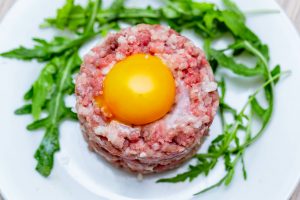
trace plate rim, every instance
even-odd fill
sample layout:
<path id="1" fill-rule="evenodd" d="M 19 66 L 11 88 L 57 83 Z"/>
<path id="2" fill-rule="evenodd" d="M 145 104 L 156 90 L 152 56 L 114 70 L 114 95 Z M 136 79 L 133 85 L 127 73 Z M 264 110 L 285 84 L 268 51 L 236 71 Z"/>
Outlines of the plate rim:
<path id="1" fill-rule="evenodd" d="M 266 0 L 275 4 L 276 4 L 277 9 L 281 12 L 279 14 L 285 20 L 286 24 L 289 28 L 289 30 L 294 31 L 291 34 L 297 35 L 297 43 L 300 44 L 300 33 L 296 28 L 292 21 L 284 10 L 279 4 L 276 0 Z M 17 7 L 23 3 L 24 2 L 26 2 L 26 0 L 16 0 L 10 7 L 6 12 L 2 18 L 0 22 L 0 30 L 6 20 L 12 15 L 13 15 Z M 298 170 L 298 172 L 297 177 L 295 174 L 295 179 L 294 183 L 289 184 L 294 186 L 292 187 L 294 188 L 290 187 L 289 191 L 290 190 L 286 195 L 286 199 L 290 199 L 293 195 L 297 188 L 297 186 L 300 186 L 300 170 Z M 2 189 L 1 184 L 0 187 L 0 200 L 2 196 L 3 200 L 7 200 L 6 192 Z M 136 198 L 132 198 L 124 197 L 130 199 L 134 199 Z"/>

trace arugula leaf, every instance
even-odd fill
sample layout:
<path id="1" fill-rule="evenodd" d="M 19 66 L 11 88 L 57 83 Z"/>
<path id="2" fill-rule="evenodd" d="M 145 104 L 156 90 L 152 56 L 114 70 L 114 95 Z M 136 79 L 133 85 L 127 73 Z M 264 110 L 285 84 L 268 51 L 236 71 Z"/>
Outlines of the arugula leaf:
<path id="1" fill-rule="evenodd" d="M 125 0 L 114 0 L 114 1 L 111 5 L 109 9 L 110 10 L 117 12 L 118 11 L 122 9 L 123 7 L 124 9 L 124 6 Z"/>
<path id="2" fill-rule="evenodd" d="M 54 77 L 53 77 L 57 71 L 57 67 L 50 62 L 50 63 L 45 66 L 40 75 L 33 85 L 32 107 L 32 114 L 35 120 L 39 118 L 43 107 L 47 99 L 50 96 L 54 89 Z"/>
<path id="3" fill-rule="evenodd" d="M 196 16 L 201 17 L 209 12 L 215 11 L 216 6 L 215 5 L 215 4 L 204 2 L 194 2 L 194 0 L 191 4 L 192 12 L 193 16 Z"/>
<path id="4" fill-rule="evenodd" d="M 62 8 L 58 9 L 57 13 L 57 17 L 55 18 L 57 18 L 56 22 L 57 22 L 56 24 L 57 28 L 62 29 L 64 29 L 67 24 L 69 15 L 70 15 L 72 10 L 74 6 L 74 0 L 66 0 L 66 3 Z"/>
<path id="5" fill-rule="evenodd" d="M 97 15 L 97 20 L 101 23 L 99 24 L 104 24 L 117 20 L 120 13 L 124 12 L 123 9 L 124 9 L 124 5 L 125 1 L 123 0 L 114 0 L 114 1 L 110 7 L 110 8 L 104 10 L 100 10 Z"/>
<path id="6" fill-rule="evenodd" d="M 248 28 L 246 26 L 242 18 L 240 18 L 240 16 L 234 12 L 230 11 L 223 11 L 222 14 L 222 18 L 221 16 L 220 20 L 223 21 L 230 30 L 235 36 L 244 40 L 250 41 L 253 42 L 260 42 L 258 37 Z"/>
<path id="7" fill-rule="evenodd" d="M 272 77 L 274 77 L 281 73 L 281 69 L 280 65 L 277 65 L 271 72 Z M 274 84 L 277 84 L 279 81 L 280 76 L 279 78 L 278 76 L 278 78 L 274 80 Z"/>
<path id="8" fill-rule="evenodd" d="M 233 12 L 237 14 L 245 23 L 246 19 L 246 18 L 242 11 L 241 11 L 233 1 L 229 0 L 222 0 L 224 5 L 225 5 L 228 10 Z"/>
<path id="9" fill-rule="evenodd" d="M 269 49 L 267 45 L 260 43 L 249 43 L 249 41 L 237 39 L 233 44 L 229 45 L 229 47 L 228 48 L 233 50 L 243 52 L 243 51 L 247 51 L 251 54 L 255 56 L 258 56 L 257 53 L 253 53 L 253 51 L 248 47 L 251 46 L 257 50 L 266 61 L 269 61 L 270 59 L 269 53 Z M 235 56 L 239 55 L 240 54 L 236 54 Z M 261 64 L 266 64 L 264 63 L 258 63 Z"/>
<path id="10" fill-rule="evenodd" d="M 203 172 L 203 169 L 197 168 L 197 170 L 193 169 L 181 174 L 179 174 L 172 178 L 166 178 L 157 180 L 157 183 L 169 182 L 170 183 L 184 182 L 185 180 L 190 179 L 190 181 L 197 177 L 197 176 Z"/>
<path id="11" fill-rule="evenodd" d="M 49 26 L 55 27 L 62 30 L 67 29 L 68 29 L 77 33 L 81 33 L 83 28 L 85 34 L 90 32 L 92 31 L 98 10 L 101 8 L 102 2 L 101 0 L 89 0 L 87 5 L 85 8 L 79 5 L 75 5 L 73 0 L 67 0 L 65 4 L 62 8 L 58 9 L 57 14 L 55 18 L 49 18 L 45 19 L 45 21 L 41 26 L 42 28 L 51 27 Z"/>
<path id="12" fill-rule="evenodd" d="M 220 66 L 226 68 L 230 70 L 236 74 L 243 76 L 254 76 L 261 75 L 263 71 L 259 66 L 257 66 L 254 68 L 250 68 L 242 64 L 238 63 L 236 63 L 233 57 L 230 57 L 226 55 L 221 51 L 213 50 L 215 49 L 211 49 L 209 50 L 209 54 L 219 65 Z"/>
<path id="13" fill-rule="evenodd" d="M 259 116 L 263 118 L 265 118 L 264 116 L 266 112 L 266 109 L 262 108 L 262 107 L 258 102 L 256 98 L 252 98 L 254 99 L 251 101 L 251 107 L 254 112 L 255 113 Z"/>
<path id="14" fill-rule="evenodd" d="M 62 55 L 63 54 L 67 51 L 72 49 L 76 49 L 89 39 L 93 37 L 95 35 L 94 33 L 90 33 L 83 36 L 80 36 L 75 39 L 72 39 L 64 37 L 55 37 L 52 41 L 48 42 L 45 40 L 37 38 L 34 38 L 33 41 L 37 43 L 32 49 L 26 48 L 22 46 L 13 50 L 3 53 L 0 54 L 0 56 L 10 58 L 14 58 L 24 60 L 29 60 L 36 59 L 39 61 L 48 61 L 52 59 L 53 57 Z"/>
<path id="15" fill-rule="evenodd" d="M 163 16 L 168 19 L 175 19 L 180 17 L 181 15 L 180 13 L 175 10 L 171 7 L 165 6 L 167 7 L 163 7 L 162 10 L 161 8 Z"/>
<path id="16" fill-rule="evenodd" d="M 119 18 L 126 21 L 126 19 L 131 18 L 151 18 L 158 19 L 160 18 L 160 14 L 158 10 L 155 10 L 150 7 L 149 7 L 145 9 L 135 8 L 128 8 L 124 10 L 124 12 L 119 14 Z"/>
<path id="17" fill-rule="evenodd" d="M 33 87 L 31 86 L 29 90 L 24 94 L 23 99 L 27 101 L 32 99 L 33 95 Z"/>
<path id="18" fill-rule="evenodd" d="M 102 1 L 98 0 L 95 0 L 95 2 L 89 1 L 88 7 L 87 10 L 92 10 L 89 12 L 90 14 L 87 20 L 87 23 L 84 30 L 84 34 L 87 34 L 91 32 L 94 32 L 94 26 L 96 19 L 97 13 L 99 9 L 101 6 Z"/>
<path id="19" fill-rule="evenodd" d="M 187 13 L 188 13 L 192 10 L 191 6 L 192 2 L 191 0 L 167 0 L 165 1 L 168 7 L 173 9 L 177 12 L 184 15 Z"/>
<path id="20" fill-rule="evenodd" d="M 227 186 L 231 183 L 231 182 L 233 178 L 234 174 L 234 168 L 233 168 L 229 170 L 228 174 L 225 179 L 224 182 L 226 187 Z"/>
<path id="21" fill-rule="evenodd" d="M 36 167 L 36 170 L 42 175 L 46 177 L 49 176 L 53 167 L 54 153 L 58 151 L 60 149 L 58 136 L 59 136 L 58 126 L 50 126 L 46 128 L 46 132 L 43 139 L 41 144 L 36 152 L 34 156 L 38 163 Z"/>
<path id="22" fill-rule="evenodd" d="M 198 195 L 204 193 L 213 189 L 220 186 L 221 186 L 224 182 L 227 187 L 231 182 L 234 174 L 234 168 L 233 168 L 227 172 L 227 174 L 216 183 L 204 189 L 199 192 L 194 194 L 194 195 Z M 232 163 L 232 166 L 236 166 L 237 163 L 241 156 L 240 152 L 239 154 L 237 154 Z"/>
<path id="23" fill-rule="evenodd" d="M 228 175 L 227 173 L 225 176 L 216 183 L 204 189 L 199 192 L 194 194 L 194 196 L 202 194 L 211 190 L 217 187 L 221 186 L 226 179 Z"/>
<path id="24" fill-rule="evenodd" d="M 49 103 L 48 112 L 48 117 L 45 119 L 39 122 L 38 128 L 44 127 L 46 130 L 44 137 L 41 144 L 36 152 L 35 157 L 38 162 L 37 169 L 43 176 L 49 176 L 53 165 L 53 161 L 54 153 L 59 150 L 59 142 L 58 138 L 59 136 L 59 132 L 58 128 L 60 124 L 63 119 L 64 114 L 68 109 L 65 105 L 64 101 L 64 97 L 66 93 L 71 85 L 72 81 L 72 72 L 75 68 L 79 68 L 81 62 L 77 52 L 70 56 L 68 54 L 60 58 L 59 59 L 60 64 L 65 64 L 62 66 L 60 66 L 55 84 L 57 88 L 52 97 Z M 36 122 L 34 126 L 37 126 Z"/>
<path id="25" fill-rule="evenodd" d="M 247 180 L 247 173 L 245 165 L 244 156 L 241 157 L 242 168 L 243 176 L 244 180 Z"/>
<path id="26" fill-rule="evenodd" d="M 171 178 L 166 178 L 160 179 L 156 182 L 158 183 L 169 182 L 173 183 L 182 182 L 188 179 L 190 181 L 194 180 L 197 177 L 201 174 L 208 174 L 210 169 L 214 167 L 217 161 L 217 160 L 214 159 L 210 161 L 206 160 L 208 159 L 198 158 L 199 164 L 195 165 L 190 165 L 188 171 L 177 175 L 176 176 Z"/>
<path id="27" fill-rule="evenodd" d="M 23 106 L 22 107 L 17 109 L 16 111 L 15 109 L 15 114 L 18 115 L 20 115 L 31 114 L 32 110 L 32 105 L 31 104 L 27 104 Z"/>
<path id="28" fill-rule="evenodd" d="M 74 91 L 74 85 L 72 81 L 72 74 L 79 69 L 81 62 L 77 52 L 66 52 L 64 55 L 54 58 L 45 66 L 40 75 L 33 85 L 33 87 L 29 91 L 32 100 L 31 104 L 28 104 L 17 110 L 16 109 L 16 114 L 32 114 L 37 120 L 27 126 L 27 129 L 31 131 L 39 129 L 45 129 L 45 134 L 41 144 L 35 154 L 35 157 L 38 163 L 36 168 L 41 175 L 45 176 L 49 176 L 53 165 L 53 159 L 54 155 L 59 149 L 59 126 L 64 119 L 77 119 L 76 114 L 69 108 L 65 106 L 64 97 L 70 93 L 70 90 Z M 38 120 L 40 112 L 45 109 L 48 117 Z"/>
<path id="29" fill-rule="evenodd" d="M 44 127 L 46 127 L 49 122 L 49 118 L 48 117 L 46 118 L 37 120 L 32 123 L 28 125 L 27 125 L 26 129 L 27 127 L 27 130 L 32 131 L 40 129 Z"/>
<path id="30" fill-rule="evenodd" d="M 208 150 L 208 154 L 199 154 L 195 157 L 201 159 L 205 158 L 207 163 L 211 161 L 216 161 L 223 156 L 225 161 L 225 167 L 227 171 L 227 174 L 215 184 L 195 194 L 197 195 L 210 190 L 223 184 L 223 182 L 226 186 L 231 183 L 234 173 L 234 169 L 238 161 L 241 159 L 244 177 L 245 180 L 247 176 L 245 168 L 244 161 L 242 156 L 246 148 L 258 140 L 259 137 L 261 137 L 264 130 L 269 122 L 270 121 L 273 109 L 273 93 L 274 93 L 272 85 L 276 79 L 282 75 L 278 74 L 275 76 L 269 76 L 268 75 L 269 79 L 249 97 L 249 99 L 241 110 L 237 115 L 233 124 L 225 125 L 224 133 L 218 136 L 211 144 Z M 248 116 L 245 113 L 249 105 L 252 105 L 255 100 L 256 95 L 264 89 L 269 104 L 263 119 L 262 124 L 260 129 L 254 137 L 251 137 L 251 124 L 252 115 Z M 172 178 L 166 178 L 158 181 L 161 182 L 174 182 L 183 181 L 187 179 L 193 179 L 202 174 L 206 175 L 213 169 L 215 165 L 208 166 L 207 174 L 199 170 L 194 170 L 201 166 L 201 170 L 206 168 L 202 167 L 202 163 L 199 159 L 199 161 L 193 168 L 190 167 L 187 171 Z M 239 144 L 239 139 L 236 132 L 241 131 L 246 131 L 246 139 L 243 144 Z M 266 59 L 258 52 L 256 52 L 253 46 L 247 46 L 248 44 L 245 47 L 254 54 L 257 54 L 260 59 L 261 57 L 263 64 Z M 224 86 L 224 82 L 221 86 L 222 93 L 221 102 L 224 98 L 225 91 Z M 244 128 L 243 122 L 243 118 L 249 121 L 246 128 Z M 236 145 L 235 149 L 231 149 L 231 145 L 234 142 Z M 265 77 L 265 73 L 263 72 L 259 75 Z M 231 158 L 233 156 L 235 157 L 233 162 L 231 162 Z M 257 110 L 262 109 L 259 107 L 255 104 Z M 267 68 L 269 66 L 263 66 Z"/>
<path id="31" fill-rule="evenodd" d="M 64 18 L 61 18 L 57 12 L 57 14 L 56 18 L 49 18 L 45 19 L 44 23 L 39 26 L 42 28 L 54 27 L 62 30 L 67 29 L 68 29 L 72 31 L 76 31 L 81 28 L 86 24 L 86 13 L 85 9 L 81 6 L 77 5 L 73 5 L 71 10 L 70 11 L 66 13 Z M 65 3 L 68 4 L 68 2 Z M 64 24 L 63 26 L 61 25 Z"/>
<path id="32" fill-rule="evenodd" d="M 151 24 L 166 23 L 177 31 L 192 30 L 205 40 L 204 48 L 214 72 L 218 74 L 218 67 L 226 68 L 235 74 L 246 77 L 255 76 L 261 77 L 264 82 L 249 98 L 243 108 L 239 111 L 225 101 L 226 97 L 226 81 L 223 76 L 219 82 L 219 87 L 221 92 L 219 113 L 221 117 L 223 131 L 210 143 L 207 153 L 194 155 L 197 163 L 188 167 L 187 171 L 174 177 L 161 179 L 156 182 L 173 182 L 191 181 L 200 175 L 208 176 L 220 160 L 224 160 L 226 174 L 218 182 L 196 194 L 205 192 L 222 185 L 228 186 L 233 179 L 237 163 L 241 161 L 244 180 L 247 176 L 244 159 L 245 150 L 262 136 L 271 119 L 274 107 L 274 87 L 282 74 L 279 64 L 270 71 L 269 64 L 270 58 L 268 46 L 262 43 L 258 37 L 247 27 L 245 16 L 232 0 L 222 0 L 226 10 L 220 10 L 215 4 L 190 0 L 163 0 L 165 5 L 156 9 L 149 6 L 145 8 L 129 8 L 125 6 L 125 0 L 115 0 L 110 7 L 103 9 L 101 0 L 89 0 L 86 6 L 75 4 L 73 0 L 66 0 L 65 4 L 58 10 L 55 17 L 46 19 L 42 27 L 52 27 L 63 30 L 67 29 L 71 31 L 73 37 L 56 37 L 49 41 L 34 37 L 35 46 L 31 48 L 20 47 L 11 51 L 0 54 L 0 56 L 25 60 L 47 61 L 38 78 L 24 96 L 26 104 L 14 112 L 19 115 L 32 114 L 35 121 L 27 126 L 27 130 L 45 129 L 45 134 L 41 143 L 35 154 L 37 165 L 36 169 L 44 176 L 49 176 L 53 167 L 55 153 L 60 149 L 59 142 L 59 127 L 63 120 L 77 120 L 77 114 L 65 105 L 64 96 L 74 94 L 74 84 L 71 77 L 78 71 L 81 62 L 77 52 L 80 47 L 88 40 L 99 33 L 103 36 L 113 29 L 119 29 L 119 23 L 124 22 L 130 24 L 146 23 Z M 214 42 L 219 40 L 226 34 L 233 36 L 234 42 L 223 50 L 215 50 L 210 46 Z M 235 57 L 244 52 L 258 60 L 253 68 L 237 62 Z M 258 131 L 252 133 L 252 115 L 257 115 L 261 125 Z M 259 92 L 264 94 L 267 105 L 263 108 L 256 97 Z M 246 135 L 243 141 L 238 136 L 237 132 L 242 132 Z M 225 120 L 226 113 L 233 116 L 233 121 Z M 46 117 L 40 119 L 41 112 L 45 112 Z"/>

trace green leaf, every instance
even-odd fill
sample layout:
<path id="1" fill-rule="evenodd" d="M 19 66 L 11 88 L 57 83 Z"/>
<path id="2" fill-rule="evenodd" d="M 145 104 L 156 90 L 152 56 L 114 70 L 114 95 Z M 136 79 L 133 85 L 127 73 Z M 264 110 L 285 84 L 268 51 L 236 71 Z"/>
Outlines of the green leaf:
<path id="1" fill-rule="evenodd" d="M 60 66 L 59 71 L 57 76 L 56 85 L 57 88 L 51 99 L 49 103 L 48 113 L 48 117 L 43 121 L 47 123 L 38 123 L 39 127 L 45 126 L 46 132 L 40 146 L 36 152 L 35 157 L 38 162 L 36 169 L 44 176 L 48 176 L 50 173 L 53 166 L 53 159 L 54 155 L 59 149 L 59 132 L 58 128 L 64 117 L 69 115 L 64 113 L 68 112 L 69 114 L 69 109 L 65 107 L 64 99 L 65 93 L 70 85 L 71 74 L 73 69 L 78 67 L 79 61 L 79 57 L 77 53 L 75 53 L 71 57 L 67 54 L 59 59 L 63 59 L 55 61 L 59 63 L 64 63 L 64 60 L 66 60 L 66 64 L 64 66 Z"/>
<path id="2" fill-rule="evenodd" d="M 166 178 L 160 179 L 156 182 L 158 183 L 164 183 L 169 182 L 173 183 L 182 182 L 187 180 L 191 181 L 200 175 L 206 172 L 211 168 L 213 163 L 208 162 L 206 159 L 198 159 L 199 164 L 194 166 L 192 165 L 190 165 L 188 170 L 186 172 L 182 173 L 170 178 Z"/>
<path id="3" fill-rule="evenodd" d="M 228 186 L 231 182 L 233 178 L 234 174 L 234 170 L 232 167 L 231 171 L 230 169 L 224 181 L 225 185 Z"/>
<path id="4" fill-rule="evenodd" d="M 254 99 L 251 101 L 251 107 L 255 114 L 256 114 L 260 117 L 264 119 L 265 117 L 266 111 L 267 110 L 263 108 L 259 103 L 256 98 L 252 98 Z"/>
<path id="5" fill-rule="evenodd" d="M 48 18 L 46 19 L 44 24 L 41 25 L 41 27 L 47 27 L 51 26 L 55 27 L 59 29 L 68 29 L 77 33 L 81 33 L 84 32 L 85 34 L 93 31 L 94 26 L 97 13 L 100 8 L 101 10 L 102 1 L 100 0 L 89 0 L 87 5 L 85 8 L 79 5 L 75 5 L 73 1 L 66 1 L 65 5 L 61 8 L 58 10 L 57 15 L 53 18 Z"/>
<path id="6" fill-rule="evenodd" d="M 224 139 L 224 135 L 222 134 L 218 136 L 210 143 L 215 144 L 220 142 Z"/>
<path id="7" fill-rule="evenodd" d="M 58 136 L 59 132 L 57 126 L 49 126 L 46 130 L 46 132 L 42 141 L 39 147 L 34 156 L 38 163 L 36 167 L 36 170 L 42 175 L 46 177 L 49 176 L 53 167 L 54 154 L 60 149 Z"/>
<path id="8" fill-rule="evenodd" d="M 36 38 L 34 40 L 37 44 L 32 48 L 31 49 L 23 47 L 22 46 L 16 49 L 0 54 L 0 56 L 25 60 L 29 60 L 36 59 L 40 61 L 47 61 L 51 60 L 54 56 L 59 56 L 63 54 L 67 51 L 71 49 L 76 49 L 89 39 L 95 35 L 93 32 L 92 34 L 90 34 L 78 37 L 76 39 L 72 39 L 63 37 L 55 37 L 52 41 L 48 42 L 47 41 Z"/>
<path id="9" fill-rule="evenodd" d="M 222 78 L 218 85 L 221 91 L 221 94 L 220 101 L 223 102 L 225 101 L 226 92 L 227 86 L 226 88 L 226 83 L 224 77 L 222 77 Z"/>
<path id="10" fill-rule="evenodd" d="M 230 154 L 226 153 L 227 154 L 224 154 L 223 158 L 224 156 L 224 161 L 225 169 L 228 171 L 232 169 L 233 167 L 232 162 L 231 164 L 231 159 Z"/>
<path id="11" fill-rule="evenodd" d="M 48 126 L 49 122 L 49 119 L 48 118 L 44 118 L 44 119 L 37 120 L 27 126 L 27 130 L 31 131 L 40 129 Z"/>
<path id="12" fill-rule="evenodd" d="M 137 8 L 128 8 L 124 10 L 125 11 L 119 14 L 119 18 L 126 21 L 129 17 L 130 19 L 135 18 L 151 18 L 158 19 L 160 18 L 160 14 L 158 10 L 155 10 L 150 7 L 149 7 L 145 9 Z"/>
<path id="13" fill-rule="evenodd" d="M 60 29 L 68 29 L 76 32 L 86 24 L 87 18 L 85 9 L 81 6 L 77 5 L 74 5 L 66 18 L 60 18 L 58 15 L 54 18 L 49 18 L 45 19 L 45 22 L 40 26 L 41 28 L 54 27 Z M 66 24 L 63 26 L 61 26 L 61 24 Z"/>
<path id="14" fill-rule="evenodd" d="M 209 191 L 217 187 L 221 186 L 227 177 L 227 175 L 225 176 L 216 183 L 204 189 L 199 192 L 194 194 L 194 196 L 197 195 L 199 195 Z"/>
<path id="15" fill-rule="evenodd" d="M 269 53 L 269 49 L 267 45 L 259 43 L 260 44 L 256 45 L 257 50 L 262 54 L 267 61 L 271 60 L 270 59 Z"/>
<path id="16" fill-rule="evenodd" d="M 114 0 L 110 7 L 109 8 L 104 10 L 100 10 L 97 15 L 97 19 L 100 23 L 101 24 L 107 24 L 109 23 L 117 20 L 120 13 L 124 12 L 123 9 L 124 9 L 124 5 L 125 1 L 123 0 Z"/>
<path id="17" fill-rule="evenodd" d="M 68 18 L 71 12 L 73 7 L 74 7 L 74 0 L 66 0 L 66 3 L 62 8 L 58 9 L 57 14 L 56 20 L 57 22 L 56 26 L 61 29 L 64 29 L 68 21 Z"/>
<path id="18" fill-rule="evenodd" d="M 227 10 L 231 11 L 235 13 L 245 22 L 246 20 L 246 18 L 242 11 L 241 11 L 233 1 L 229 0 L 222 0 L 227 9 Z"/>
<path id="19" fill-rule="evenodd" d="M 251 54 L 257 57 L 258 57 L 257 51 L 258 52 L 264 57 L 263 58 L 267 61 L 269 61 L 270 57 L 269 56 L 269 49 L 267 45 L 259 43 L 254 43 L 254 44 L 247 41 L 241 40 L 236 40 L 233 44 L 229 45 L 229 49 L 230 49 L 234 50 L 238 52 L 233 53 L 237 55 L 239 54 L 239 52 L 247 51 Z M 258 62 L 258 65 L 264 65 L 265 63 Z M 255 50 L 255 51 L 252 50 L 256 49 Z"/>
<path id="20" fill-rule="evenodd" d="M 229 29 L 236 37 L 253 42 L 259 42 L 259 38 L 246 26 L 243 20 L 239 15 L 234 12 L 230 11 L 223 11 L 222 13 L 222 17 L 219 19 L 224 22 Z"/>
<path id="21" fill-rule="evenodd" d="M 202 16 L 206 14 L 208 12 L 214 11 L 216 6 L 215 5 L 215 4 L 204 2 L 193 2 L 195 1 L 191 2 L 191 4 L 192 12 L 193 16 Z"/>
<path id="22" fill-rule="evenodd" d="M 87 24 L 87 12 L 82 6 L 76 5 L 72 7 L 72 9 L 68 19 L 69 19 L 68 22 L 67 26 L 65 28 L 76 32 Z"/>
<path id="23" fill-rule="evenodd" d="M 115 11 L 116 12 L 117 12 L 123 9 L 124 7 L 125 0 L 113 0 L 115 1 L 111 4 L 110 9 L 111 10 Z"/>
<path id="24" fill-rule="evenodd" d="M 23 99 L 27 101 L 32 99 L 33 95 L 33 87 L 29 87 L 31 88 L 25 93 L 23 98 L 25 98 Z"/>
<path id="25" fill-rule="evenodd" d="M 31 114 L 32 110 L 32 105 L 30 104 L 29 104 L 22 106 L 22 107 L 17 109 L 16 111 L 15 109 L 15 114 L 18 115 Z"/>
<path id="26" fill-rule="evenodd" d="M 13 58 L 25 60 L 30 60 L 34 58 L 44 58 L 49 59 L 49 54 L 43 49 L 39 47 L 35 47 L 34 49 L 28 49 L 22 46 L 19 47 L 19 48 L 6 52 L 0 54 L 0 56 L 9 58 Z"/>
<path id="27" fill-rule="evenodd" d="M 272 77 L 276 77 L 275 76 L 281 73 L 281 69 L 280 65 L 277 65 L 271 72 Z M 279 77 L 275 79 L 274 82 L 276 85 L 279 81 L 280 77 Z"/>
<path id="28" fill-rule="evenodd" d="M 50 97 L 54 89 L 54 77 L 53 77 L 56 72 L 56 66 L 54 66 L 51 62 L 45 66 L 40 75 L 33 85 L 32 107 L 32 114 L 35 120 L 39 119 L 42 109 L 45 105 L 46 100 Z"/>
<path id="29" fill-rule="evenodd" d="M 264 72 L 263 71 L 260 67 L 250 68 L 242 64 L 238 63 L 236 63 L 233 57 L 230 57 L 226 55 L 221 51 L 210 49 L 209 54 L 212 58 L 216 60 L 221 67 L 231 70 L 233 72 L 238 75 L 245 76 L 255 76 L 260 75 Z"/>
<path id="30" fill-rule="evenodd" d="M 234 115 L 235 117 L 237 114 L 237 110 L 226 103 L 224 102 L 220 102 L 220 105 L 219 106 L 223 108 L 221 109 L 228 111 Z"/>
<path id="31" fill-rule="evenodd" d="M 79 69 L 81 62 L 77 52 L 80 47 L 88 40 L 99 33 L 103 36 L 113 29 L 118 30 L 120 23 L 135 24 L 145 23 L 152 24 L 165 23 L 177 31 L 192 30 L 205 40 L 205 50 L 214 72 L 218 73 L 219 66 L 230 70 L 237 75 L 246 76 L 258 76 L 265 81 L 257 91 L 249 97 L 243 108 L 239 111 L 225 101 L 226 85 L 223 77 L 219 86 L 222 93 L 220 100 L 220 111 L 223 127 L 223 131 L 213 141 L 209 146 L 207 153 L 195 155 L 196 163 L 188 168 L 186 172 L 177 175 L 177 176 L 158 180 L 158 182 L 174 182 L 191 181 L 200 176 L 208 176 L 218 162 L 224 158 L 227 174 L 216 183 L 200 192 L 204 192 L 224 184 L 229 185 L 233 178 L 236 165 L 238 161 L 242 162 L 244 179 L 247 177 L 244 161 L 243 154 L 246 149 L 261 137 L 271 118 L 273 110 L 274 86 L 279 79 L 281 73 L 280 66 L 276 66 L 272 71 L 268 68 L 270 59 L 268 46 L 261 43 L 259 38 L 247 27 L 244 15 L 232 0 L 223 0 L 226 10 L 221 10 L 214 4 L 189 0 L 164 0 L 165 6 L 158 8 L 127 8 L 124 0 L 115 0 L 112 5 L 107 8 L 103 9 L 101 0 L 88 0 L 87 6 L 75 5 L 73 0 L 66 0 L 65 4 L 58 11 L 54 18 L 46 19 L 44 26 L 70 30 L 74 37 L 56 37 L 50 41 L 38 38 L 34 38 L 35 47 L 31 48 L 20 47 L 11 51 L 3 53 L 1 56 L 26 60 L 48 61 L 31 88 L 25 95 L 26 105 L 16 111 L 16 114 L 32 114 L 36 120 L 28 126 L 28 130 L 45 129 L 45 135 L 35 155 L 37 162 L 37 170 L 44 176 L 49 176 L 53 167 L 54 155 L 59 149 L 59 126 L 66 119 L 77 120 L 77 115 L 65 103 L 65 97 L 74 93 L 74 85 L 72 77 Z M 249 53 L 251 57 L 258 60 L 256 65 L 252 68 L 237 62 L 235 57 L 243 52 Z M 224 37 L 233 37 L 235 42 L 222 51 L 211 49 L 211 45 Z M 260 116 L 261 128 L 254 135 L 251 131 L 251 122 L 253 113 Z M 265 94 L 266 109 L 260 105 L 256 98 L 258 91 Z M 225 122 L 225 114 L 232 114 L 233 122 Z M 244 132 L 246 137 L 243 141 L 238 136 L 237 132 Z M 43 119 L 39 119 L 41 112 L 47 116 Z"/>
<path id="32" fill-rule="evenodd" d="M 94 32 L 94 26 L 96 19 L 96 18 L 98 11 L 101 7 L 101 5 L 102 1 L 100 0 L 96 0 L 93 2 L 94 1 L 89 1 L 88 8 L 88 9 L 92 10 L 88 13 L 90 13 L 88 19 L 87 18 L 87 23 L 84 30 L 84 34 L 88 34 L 90 32 Z"/>
<path id="33" fill-rule="evenodd" d="M 45 176 L 49 176 L 53 166 L 54 155 L 59 149 L 59 126 L 64 119 L 68 119 L 77 120 L 77 115 L 71 109 L 66 107 L 64 100 L 65 96 L 70 93 L 70 89 L 74 89 L 74 85 L 72 82 L 72 73 L 80 68 L 81 60 L 77 52 L 71 54 L 67 52 L 62 56 L 53 58 L 43 69 L 40 76 L 34 84 L 33 89 L 29 90 L 32 95 L 32 105 L 29 104 L 17 110 L 16 113 L 21 114 L 30 113 L 34 106 L 38 107 L 41 110 L 45 110 L 47 117 L 40 120 L 37 120 L 27 126 L 27 129 L 31 131 L 39 129 L 45 129 L 46 131 L 41 143 L 35 154 L 35 157 L 38 162 L 36 168 L 41 175 Z M 55 88 L 54 92 L 47 93 L 49 88 Z M 35 97 L 40 97 L 40 99 L 35 100 Z"/>
<path id="34" fill-rule="evenodd" d="M 166 178 L 160 179 L 156 182 L 159 183 L 164 183 L 169 182 L 173 183 L 182 182 L 187 180 L 191 181 L 202 174 L 204 175 L 208 175 L 209 171 L 215 167 L 217 160 L 215 159 L 208 160 L 204 158 L 201 158 L 201 153 L 198 157 L 198 164 L 196 165 L 190 165 L 188 170 L 186 172 L 182 173 L 170 178 Z"/>
<path id="35" fill-rule="evenodd" d="M 242 168 L 243 176 L 244 180 L 247 180 L 247 173 L 245 165 L 244 156 L 241 157 Z"/>
<path id="36" fill-rule="evenodd" d="M 68 119 L 77 121 L 78 120 L 77 113 L 73 112 L 71 108 L 66 108 L 64 114 L 64 118 L 67 118 Z"/>
<path id="37" fill-rule="evenodd" d="M 182 14 L 185 15 L 185 14 L 190 12 L 191 10 L 192 12 L 191 4 L 192 6 L 192 1 L 190 0 L 166 0 L 167 4 L 167 6 L 168 6 L 173 9 L 177 12 Z"/>
<path id="38" fill-rule="evenodd" d="M 181 15 L 179 12 L 170 7 L 163 7 L 162 10 L 163 16 L 166 18 L 171 19 L 175 19 L 180 17 Z"/>
<path id="39" fill-rule="evenodd" d="M 188 179 L 192 179 L 196 178 L 199 174 L 203 172 L 204 171 L 200 169 L 198 170 L 191 170 L 184 173 L 179 174 L 174 177 L 170 178 L 166 178 L 160 179 L 157 181 L 155 182 L 160 183 L 165 183 L 167 182 L 172 183 L 183 182 Z"/>

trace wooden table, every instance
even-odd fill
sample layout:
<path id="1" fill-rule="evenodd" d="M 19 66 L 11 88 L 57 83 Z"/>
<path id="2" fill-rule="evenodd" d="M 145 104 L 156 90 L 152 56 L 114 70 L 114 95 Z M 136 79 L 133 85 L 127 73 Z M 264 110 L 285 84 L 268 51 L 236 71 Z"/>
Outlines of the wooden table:
<path id="1" fill-rule="evenodd" d="M 284 9 L 296 27 L 299 32 L 300 32 L 300 0 L 276 0 Z M 17 0 L 0 0 L 0 22 L 1 20 L 7 11 L 13 4 Z M 297 188 L 296 188 L 294 193 L 290 200 L 300 200 L 300 182 Z M 0 193 L 0 200 L 2 200 L 1 195 Z"/>

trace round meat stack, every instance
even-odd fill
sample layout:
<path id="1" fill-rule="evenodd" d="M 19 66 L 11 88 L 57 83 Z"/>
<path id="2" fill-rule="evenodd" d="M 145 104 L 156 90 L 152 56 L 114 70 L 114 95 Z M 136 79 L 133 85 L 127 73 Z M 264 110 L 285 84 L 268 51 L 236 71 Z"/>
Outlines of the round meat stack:
<path id="1" fill-rule="evenodd" d="M 124 29 L 117 33 L 111 34 L 100 44 L 95 47 L 85 57 L 76 81 L 77 111 L 82 130 L 91 150 L 101 155 L 108 161 L 117 166 L 136 172 L 144 174 L 168 170 L 178 166 L 196 153 L 204 138 L 208 133 L 208 129 L 212 122 L 219 104 L 216 83 L 210 66 L 205 57 L 204 53 L 189 40 L 168 27 L 157 25 L 141 25 Z M 103 94 L 103 82 L 106 76 L 116 63 L 132 55 L 141 53 L 152 55 L 161 59 L 171 71 L 176 83 L 176 93 L 175 102 L 172 108 L 163 118 L 148 124 L 136 126 L 122 123 L 107 115 L 101 107 L 96 103 L 95 98 Z"/>

